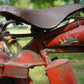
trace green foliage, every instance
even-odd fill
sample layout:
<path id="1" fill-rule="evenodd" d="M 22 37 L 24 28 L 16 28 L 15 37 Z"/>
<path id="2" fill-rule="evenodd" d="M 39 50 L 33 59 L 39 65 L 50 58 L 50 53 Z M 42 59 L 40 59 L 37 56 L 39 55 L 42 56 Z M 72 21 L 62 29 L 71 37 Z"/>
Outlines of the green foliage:
<path id="1" fill-rule="evenodd" d="M 84 4 L 84 0 L 30 0 L 31 3 L 33 3 L 33 7 L 34 9 L 43 8 L 47 8 L 51 7 L 56 6 L 67 4 L 77 3 L 81 3 Z"/>
<path id="2" fill-rule="evenodd" d="M 60 2 L 60 0 L 58 1 L 54 0 L 53 2 L 53 6 L 65 5 L 63 4 L 65 3 L 61 0 Z"/>
<path id="3" fill-rule="evenodd" d="M 27 8 L 31 5 L 29 0 L 0 0 L 0 5 L 10 5 L 22 8 Z"/>
<path id="4" fill-rule="evenodd" d="M 0 5 L 3 4 L 2 0 L 0 0 Z"/>
<path id="5" fill-rule="evenodd" d="M 22 8 L 32 8 L 32 5 L 34 9 L 38 9 L 41 8 L 39 9 L 43 8 L 47 8 L 61 5 L 67 4 L 71 4 L 77 2 L 81 2 L 79 3 L 84 4 L 84 0 L 0 0 L 0 5 L 6 5 L 4 4 L 9 5 L 10 5 Z"/>
<path id="6" fill-rule="evenodd" d="M 72 4 L 74 1 L 75 0 L 61 0 L 66 4 Z"/>
<path id="7" fill-rule="evenodd" d="M 0 5 L 5 5 L 6 3 L 7 2 L 3 2 L 3 0 L 0 0 Z"/>
<path id="8" fill-rule="evenodd" d="M 84 13 L 82 12 L 79 14 L 82 16 L 84 16 Z"/>
<path id="9" fill-rule="evenodd" d="M 19 1 L 14 4 L 16 7 L 24 8 L 28 8 L 29 4 L 29 1 L 27 0 L 17 0 Z"/>
<path id="10" fill-rule="evenodd" d="M 9 0 L 9 4 L 12 5 L 13 5 L 20 0 Z"/>
<path id="11" fill-rule="evenodd" d="M 47 8 L 55 6 L 62 5 L 64 4 L 63 1 L 59 0 L 39 0 L 41 1 L 37 0 L 33 0 L 29 1 L 34 4 L 33 5 L 34 9 L 41 8 L 39 9 L 43 8 Z"/>
<path id="12" fill-rule="evenodd" d="M 15 2 L 14 6 L 22 8 L 32 8 L 29 6 L 33 6 L 32 5 L 29 0 L 17 0 L 19 1 Z"/>
<path id="13" fill-rule="evenodd" d="M 80 3 L 84 5 L 84 0 L 82 0 Z"/>

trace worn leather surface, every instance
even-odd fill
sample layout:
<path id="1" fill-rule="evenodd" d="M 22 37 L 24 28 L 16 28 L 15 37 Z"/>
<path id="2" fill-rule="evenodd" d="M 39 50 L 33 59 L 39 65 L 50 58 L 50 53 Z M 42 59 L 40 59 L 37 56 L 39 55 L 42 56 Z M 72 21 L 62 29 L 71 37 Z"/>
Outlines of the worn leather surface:
<path id="1" fill-rule="evenodd" d="M 6 6 L 8 5 L 2 6 L 0 6 L 0 14 L 1 14 L 7 18 L 8 19 L 13 19 L 17 21 L 18 22 L 25 22 L 25 23 L 33 25 L 39 28 L 47 29 L 51 29 L 55 27 L 61 23 L 66 17 L 73 13 L 78 11 L 82 9 L 84 9 L 84 6 L 79 4 L 68 4 L 70 5 L 66 5 L 55 7 L 44 9 L 29 9 L 19 8 L 11 6 Z"/>

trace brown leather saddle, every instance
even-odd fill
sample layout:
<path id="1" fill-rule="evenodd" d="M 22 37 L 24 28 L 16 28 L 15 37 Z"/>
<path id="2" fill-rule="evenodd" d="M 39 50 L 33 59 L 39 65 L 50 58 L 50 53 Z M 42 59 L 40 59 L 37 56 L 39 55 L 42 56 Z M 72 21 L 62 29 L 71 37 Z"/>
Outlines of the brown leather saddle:
<path id="1" fill-rule="evenodd" d="M 11 6 L 3 5 L 5 6 L 0 6 L 0 13 L 1 15 L 6 17 L 7 20 L 13 19 L 11 20 L 16 20 L 16 22 L 23 22 L 29 24 L 30 24 L 37 27 L 38 28 L 46 29 L 50 29 L 54 28 L 60 24 L 66 17 L 74 13 L 83 9 L 84 7 L 83 5 L 79 4 L 68 4 L 70 5 L 66 5 L 55 7 L 44 9 L 29 9 L 19 8 Z"/>

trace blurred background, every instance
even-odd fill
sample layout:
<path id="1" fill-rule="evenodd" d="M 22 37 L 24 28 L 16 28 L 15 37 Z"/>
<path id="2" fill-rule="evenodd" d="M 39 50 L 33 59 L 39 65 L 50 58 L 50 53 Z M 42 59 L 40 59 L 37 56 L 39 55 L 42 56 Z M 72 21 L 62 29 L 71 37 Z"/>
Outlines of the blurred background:
<path id="1" fill-rule="evenodd" d="M 68 4 L 77 3 L 84 4 L 84 0 L 0 0 L 0 5 L 10 5 L 22 8 L 28 8 L 32 9 L 43 8 L 47 8 L 61 5 Z"/>
<path id="2" fill-rule="evenodd" d="M 78 3 L 84 5 L 84 0 L 0 0 L 0 5 L 10 5 L 21 8 L 34 9 L 50 8 L 51 7 L 63 5 L 68 4 Z M 49 56 L 50 58 L 57 57 L 62 59 L 63 58 L 69 58 L 70 60 L 71 65 L 75 74 L 76 78 L 78 82 L 78 84 L 84 84 L 84 53 L 74 53 L 72 54 L 70 53 L 66 54 L 68 53 L 61 54 L 63 53 L 59 54 L 61 53 L 57 54 L 50 54 Z M 45 74 L 45 70 L 44 66 L 40 67 L 37 67 L 33 69 L 30 70 L 30 75 L 35 83 L 36 84 L 49 84 L 49 81 L 46 75 Z M 16 24 L 12 24 L 8 26 L 7 29 L 9 31 L 11 31 L 9 32 L 13 34 L 18 33 L 28 33 L 32 32 L 30 30 L 30 25 L 26 24 L 20 25 L 17 26 Z M 25 38 L 19 38 L 18 43 L 19 41 L 19 43 L 22 47 L 26 45 L 32 38 L 31 37 L 27 37 Z M 4 24 L 6 22 L 5 18 L 0 16 L 0 22 L 1 20 Z M 79 14 L 83 16 L 84 16 L 84 14 Z"/>

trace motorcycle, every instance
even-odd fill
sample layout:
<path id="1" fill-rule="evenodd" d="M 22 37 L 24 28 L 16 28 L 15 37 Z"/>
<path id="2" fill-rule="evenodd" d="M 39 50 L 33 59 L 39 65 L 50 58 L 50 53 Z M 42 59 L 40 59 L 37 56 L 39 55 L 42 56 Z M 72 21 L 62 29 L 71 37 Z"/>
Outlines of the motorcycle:
<path id="1" fill-rule="evenodd" d="M 11 34 L 6 31 L 0 32 L 0 35 L 3 36 L 25 37 L 33 37 L 33 39 L 25 46 L 15 55 L 10 59 L 8 56 L 1 52 L 0 53 L 0 75 L 1 81 L 0 79 L 0 84 L 23 84 L 34 84 L 34 83 L 30 77 L 29 75 L 29 71 L 32 67 L 32 69 L 37 66 L 45 66 L 46 73 L 49 79 L 50 83 L 51 84 L 77 84 L 77 82 L 73 73 L 73 71 L 69 63 L 69 60 L 67 59 L 53 59 L 55 60 L 51 61 L 48 55 L 50 53 L 77 53 L 84 52 L 84 35 L 84 17 L 78 16 L 74 16 L 75 13 L 80 12 L 84 12 L 84 6 L 79 4 L 68 4 L 70 5 L 66 5 L 55 7 L 44 9 L 29 9 L 19 8 L 11 6 L 0 6 L 0 15 L 4 16 L 7 20 L 14 20 L 14 21 L 17 25 L 23 23 L 30 24 L 31 26 L 31 33 L 27 34 Z M 71 21 L 73 18 L 73 22 L 70 23 L 70 19 Z M 3 29 L 3 30 L 6 29 L 6 25 Z"/>

